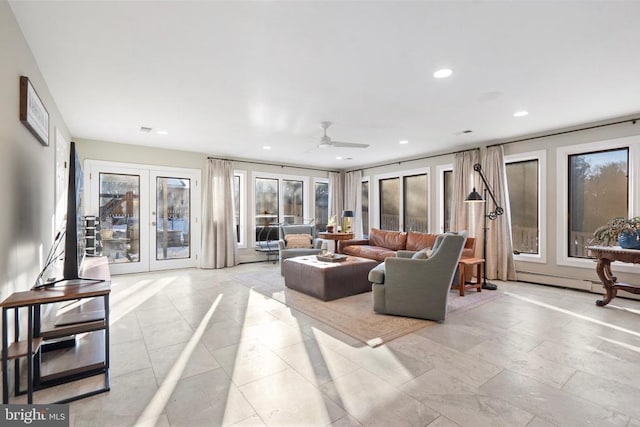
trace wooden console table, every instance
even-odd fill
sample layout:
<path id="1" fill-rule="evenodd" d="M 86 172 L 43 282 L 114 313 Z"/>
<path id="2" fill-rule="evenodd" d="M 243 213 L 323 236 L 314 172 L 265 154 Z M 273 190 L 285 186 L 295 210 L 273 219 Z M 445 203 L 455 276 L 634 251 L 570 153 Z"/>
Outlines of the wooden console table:
<path id="1" fill-rule="evenodd" d="M 640 294 L 640 285 L 629 284 L 617 282 L 617 278 L 612 274 L 610 265 L 612 261 L 616 261 L 628 263 L 640 263 L 640 250 L 628 249 L 624 249 L 618 246 L 588 246 L 587 248 L 590 252 L 590 254 L 598 258 L 597 262 L 596 271 L 605 289 L 606 293 L 604 300 L 596 300 L 596 305 L 603 306 L 607 304 L 617 295 L 617 291 L 621 290 L 635 294 Z"/>
<path id="2" fill-rule="evenodd" d="M 33 391 L 61 384 L 99 374 L 105 374 L 104 387 L 93 391 L 62 400 L 55 403 L 65 403 L 109 390 L 109 299 L 111 284 L 107 257 L 86 258 L 80 273 L 82 277 L 93 278 L 102 280 L 72 280 L 26 291 L 14 293 L 0 303 L 2 310 L 2 346 L 3 404 L 9 403 L 8 368 L 9 360 L 16 359 L 15 374 L 15 385 L 16 395 L 24 393 L 19 391 L 19 358 L 27 357 L 27 399 L 29 404 L 33 403 Z M 90 332 L 103 334 L 103 339 L 92 340 L 104 355 L 99 360 L 83 365 L 75 358 L 82 359 L 81 350 L 88 350 L 92 354 L 94 349 L 87 348 L 79 349 L 70 357 L 63 357 L 63 362 L 51 360 L 53 366 L 60 369 L 56 372 L 43 372 L 42 359 L 42 346 L 47 343 L 43 340 L 67 337 Z M 92 312 L 83 311 L 83 307 L 56 317 L 50 322 L 49 316 L 42 316 L 43 307 L 51 308 L 50 304 L 89 299 L 87 306 L 92 306 Z M 27 339 L 20 342 L 19 317 L 18 312 L 22 307 L 28 311 Z M 8 331 L 8 313 L 11 309 L 15 310 L 14 342 L 9 346 Z"/>

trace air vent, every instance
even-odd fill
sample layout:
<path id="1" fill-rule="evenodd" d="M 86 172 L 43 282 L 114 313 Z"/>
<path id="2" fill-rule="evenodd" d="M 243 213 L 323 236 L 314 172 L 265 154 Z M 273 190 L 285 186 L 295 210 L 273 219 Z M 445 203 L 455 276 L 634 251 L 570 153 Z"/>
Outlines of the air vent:
<path id="1" fill-rule="evenodd" d="M 140 129 L 141 132 L 150 133 L 152 130 L 152 128 L 148 127 L 141 126 Z"/>

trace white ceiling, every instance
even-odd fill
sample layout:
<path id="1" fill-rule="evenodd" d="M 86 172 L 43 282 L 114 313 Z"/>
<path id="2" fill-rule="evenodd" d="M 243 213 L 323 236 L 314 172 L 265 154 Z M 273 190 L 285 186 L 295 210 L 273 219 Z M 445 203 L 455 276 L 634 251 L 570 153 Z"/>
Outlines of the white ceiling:
<path id="1" fill-rule="evenodd" d="M 223 157 L 248 158 L 263 161 L 343 169 L 444 152 L 492 141 L 640 112 L 640 1 L 425 1 L 421 2 L 311 1 L 290 2 L 80 1 L 13 1 L 9 2 L 73 137 L 195 151 Z M 328 133 L 334 140 L 371 144 L 367 149 L 316 148 L 322 134 L 319 121 L 334 121 Z M 446 79 L 433 79 L 433 72 L 442 67 L 453 68 L 454 74 Z M 168 135 L 140 132 L 141 125 L 168 131 Z M 520 109 L 531 113 L 522 119 L 512 117 Z M 338 155 L 352 160 L 335 160 Z"/>

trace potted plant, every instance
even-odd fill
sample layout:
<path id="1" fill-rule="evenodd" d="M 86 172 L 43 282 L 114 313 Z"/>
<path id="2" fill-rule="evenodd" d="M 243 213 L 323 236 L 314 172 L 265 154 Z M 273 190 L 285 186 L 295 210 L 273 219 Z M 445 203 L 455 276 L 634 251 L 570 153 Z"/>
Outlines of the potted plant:
<path id="1" fill-rule="evenodd" d="M 327 223 L 327 227 L 326 229 L 328 233 L 333 233 L 334 231 L 335 226 L 336 222 L 336 216 L 334 215 L 329 218 Z"/>
<path id="2" fill-rule="evenodd" d="M 611 246 L 617 243 L 623 248 L 628 249 L 640 249 L 640 216 L 632 218 L 616 217 L 612 219 L 605 225 L 600 227 L 593 232 L 593 237 L 588 244 L 598 244 L 607 246 Z"/>

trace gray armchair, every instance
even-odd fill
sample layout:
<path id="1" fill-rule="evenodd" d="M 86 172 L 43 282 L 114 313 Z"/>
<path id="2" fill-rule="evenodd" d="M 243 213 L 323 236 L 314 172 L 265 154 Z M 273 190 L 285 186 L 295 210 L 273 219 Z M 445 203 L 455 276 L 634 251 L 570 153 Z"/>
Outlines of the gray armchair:
<path id="1" fill-rule="evenodd" d="M 278 243 L 281 274 L 283 274 L 283 263 L 285 259 L 301 256 L 314 255 L 319 254 L 322 250 L 322 240 L 315 237 L 316 235 L 314 225 L 282 225 L 281 228 L 280 239 Z M 312 236 L 311 247 L 309 248 L 288 248 L 285 240 L 287 235 L 292 235 L 295 234 L 307 234 Z"/>
<path id="2" fill-rule="evenodd" d="M 450 288 L 462 251 L 465 241 L 465 236 L 450 234 L 438 236 L 429 259 L 398 258 L 386 258 L 385 262 L 372 269 L 369 274 L 369 279 L 372 283 L 374 312 L 397 315 L 441 321 L 445 320 L 447 312 L 447 302 Z"/>

